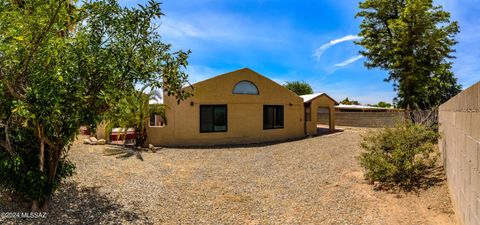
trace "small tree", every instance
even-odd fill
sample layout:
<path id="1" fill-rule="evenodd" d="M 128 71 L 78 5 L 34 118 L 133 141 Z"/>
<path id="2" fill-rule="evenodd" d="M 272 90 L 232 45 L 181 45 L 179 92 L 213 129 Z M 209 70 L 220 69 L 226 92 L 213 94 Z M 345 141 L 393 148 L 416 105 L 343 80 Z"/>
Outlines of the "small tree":
<path id="1" fill-rule="evenodd" d="M 0 175 L 4 185 L 32 201 L 32 210 L 47 209 L 52 195 L 64 177 L 70 175 L 71 168 L 65 160 L 68 151 L 82 124 L 96 125 L 114 102 L 118 102 L 125 95 L 135 90 L 135 84 L 149 83 L 151 87 L 161 88 L 181 101 L 191 95 L 182 88 L 187 82 L 187 76 L 183 71 L 187 64 L 188 51 L 170 52 L 170 45 L 162 43 L 154 21 L 163 15 L 158 2 L 150 0 L 147 5 L 136 8 L 123 8 L 114 0 L 87 1 L 78 6 L 70 0 L 33 0 L 29 1 L 0 1 L 0 149 L 3 153 L 1 159 Z"/>
<path id="2" fill-rule="evenodd" d="M 381 101 L 379 102 L 374 106 L 386 108 L 391 108 L 392 106 L 392 104 L 385 102 Z"/>
<path id="3" fill-rule="evenodd" d="M 283 86 L 285 87 L 291 91 L 299 95 L 313 94 L 313 90 L 311 86 L 307 83 L 304 81 L 294 81 L 290 82 L 285 82 L 287 83 Z"/>
<path id="4" fill-rule="evenodd" d="M 105 115 L 105 121 L 107 121 L 106 132 L 109 133 L 112 128 L 117 127 L 123 128 L 125 132 L 130 128 L 134 128 L 135 132 L 135 144 L 138 148 L 144 146 L 147 139 L 147 128 L 149 121 L 149 117 L 153 114 L 159 115 L 166 121 L 165 115 L 166 105 L 162 104 L 149 105 L 149 101 L 155 99 L 162 98 L 159 92 L 153 90 L 148 93 L 144 92 L 150 85 L 145 85 L 144 87 L 125 96 L 117 102 L 111 105 L 111 110 Z"/>
<path id="5" fill-rule="evenodd" d="M 340 101 L 340 104 L 349 105 L 359 105 L 361 104 L 357 101 L 355 100 L 349 100 L 349 99 L 347 96 L 344 100 Z"/>

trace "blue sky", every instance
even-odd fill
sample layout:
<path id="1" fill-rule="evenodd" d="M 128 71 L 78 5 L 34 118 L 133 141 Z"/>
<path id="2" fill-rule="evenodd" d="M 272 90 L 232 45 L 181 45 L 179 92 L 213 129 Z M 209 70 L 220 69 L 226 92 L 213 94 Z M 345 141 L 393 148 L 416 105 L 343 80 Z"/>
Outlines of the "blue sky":
<path id="1" fill-rule="evenodd" d="M 163 0 L 162 10 L 167 15 L 161 19 L 160 33 L 164 42 L 172 44 L 174 49 L 192 50 L 187 71 L 192 83 L 234 70 L 246 67 L 250 68 L 280 83 L 287 81 L 302 80 L 311 84 L 315 92 L 325 92 L 337 100 L 347 97 L 357 100 L 364 104 L 372 104 L 381 101 L 391 102 L 395 95 L 391 84 L 383 81 L 387 76 L 387 72 L 380 70 L 368 70 L 363 65 L 364 59 L 357 53 L 361 48 L 353 44 L 359 31 L 360 19 L 354 18 L 358 8 L 358 0 L 244 0 L 240 1 L 222 0 Z M 442 4 L 447 11 L 452 12 L 452 19 L 459 21 L 461 32 L 457 37 L 459 43 L 456 47 L 454 71 L 464 89 L 480 80 L 480 45 L 478 41 L 480 37 L 480 5 L 478 0 L 437 0 L 435 4 Z M 135 6 L 138 2 L 144 4 L 147 0 L 120 0 L 121 5 Z"/>

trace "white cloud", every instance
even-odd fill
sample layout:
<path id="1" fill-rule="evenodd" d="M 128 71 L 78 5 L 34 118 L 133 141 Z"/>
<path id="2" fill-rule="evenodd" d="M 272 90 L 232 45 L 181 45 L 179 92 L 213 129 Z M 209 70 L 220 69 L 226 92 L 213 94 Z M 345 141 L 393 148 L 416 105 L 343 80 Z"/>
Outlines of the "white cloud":
<path id="1" fill-rule="evenodd" d="M 162 18 L 159 30 L 162 37 L 166 38 L 173 43 L 179 40 L 189 40 L 189 42 L 198 41 L 210 41 L 232 43 L 262 43 L 262 45 L 270 43 L 273 45 L 279 42 L 284 42 L 290 29 L 282 24 L 274 25 L 259 21 L 254 21 L 237 14 L 219 13 L 207 12 L 205 13 L 194 13 L 187 16 L 181 16 L 172 15 Z M 280 29 L 276 29 L 280 26 L 284 26 Z"/>
<path id="2" fill-rule="evenodd" d="M 333 66 L 334 67 L 338 68 L 339 67 L 343 67 L 349 65 L 362 58 L 364 57 L 362 55 L 358 55 L 353 57 L 352 57 L 342 62 L 338 63 Z"/>
<path id="3" fill-rule="evenodd" d="M 161 23 L 160 30 L 161 32 L 167 35 L 178 37 L 182 37 L 186 36 L 191 37 L 200 37 L 205 36 L 205 34 L 195 27 L 190 24 L 165 18 L 163 18 Z"/>
<path id="4" fill-rule="evenodd" d="M 325 44 L 315 50 L 314 56 L 318 59 L 319 59 L 326 50 L 331 47 L 335 45 L 343 42 L 357 40 L 361 39 L 361 37 L 356 35 L 349 35 L 336 39 L 332 40 Z"/>

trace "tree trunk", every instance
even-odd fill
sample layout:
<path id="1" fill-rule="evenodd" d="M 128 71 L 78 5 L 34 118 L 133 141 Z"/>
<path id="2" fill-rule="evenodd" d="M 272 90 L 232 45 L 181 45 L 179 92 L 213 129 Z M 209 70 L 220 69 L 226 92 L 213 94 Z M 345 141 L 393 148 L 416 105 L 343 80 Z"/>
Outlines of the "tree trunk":
<path id="1" fill-rule="evenodd" d="M 39 164 L 39 170 L 42 174 L 44 172 L 45 168 L 45 140 L 43 137 L 43 131 L 40 126 L 37 126 L 38 133 L 40 137 Z M 36 212 L 40 210 L 39 205 L 39 201 L 37 200 L 33 200 L 35 201 L 32 201 L 31 211 Z"/>
<path id="2" fill-rule="evenodd" d="M 54 184 L 60 158 L 61 154 L 61 149 L 64 147 L 58 147 L 50 150 L 50 156 L 48 162 L 48 169 L 46 189 L 50 192 L 51 192 L 44 200 L 41 205 L 41 210 L 46 212 L 49 208 L 51 200 L 51 195 L 54 193 L 50 191 L 53 190 L 53 186 Z"/>

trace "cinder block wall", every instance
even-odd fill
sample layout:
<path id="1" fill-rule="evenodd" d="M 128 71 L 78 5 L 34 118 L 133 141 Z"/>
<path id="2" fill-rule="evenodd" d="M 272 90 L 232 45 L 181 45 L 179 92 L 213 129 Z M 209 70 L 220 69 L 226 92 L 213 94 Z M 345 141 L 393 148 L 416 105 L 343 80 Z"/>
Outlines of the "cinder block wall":
<path id="1" fill-rule="evenodd" d="M 480 225 L 480 123 L 480 81 L 440 106 L 439 113 L 440 130 L 442 137 L 439 141 L 439 145 L 444 163 L 447 176 L 448 184 L 454 205 L 457 217 L 459 220 L 460 224 L 471 225 Z"/>
<path id="2" fill-rule="evenodd" d="M 404 116 L 404 112 L 335 112 L 335 125 L 340 126 L 365 127 L 379 128 L 382 127 L 390 127 L 395 125 L 395 123 L 402 120 Z M 321 124 L 328 124 L 328 114 L 323 113 L 319 113 L 317 117 L 317 122 Z"/>

